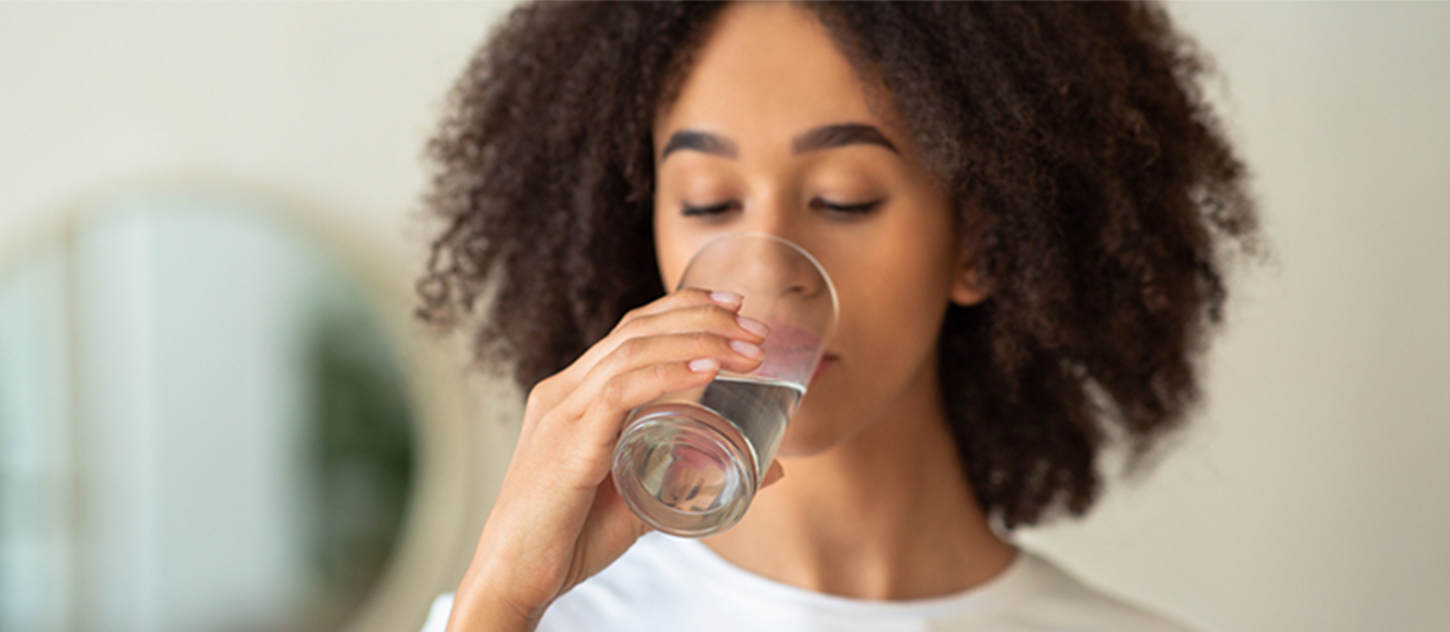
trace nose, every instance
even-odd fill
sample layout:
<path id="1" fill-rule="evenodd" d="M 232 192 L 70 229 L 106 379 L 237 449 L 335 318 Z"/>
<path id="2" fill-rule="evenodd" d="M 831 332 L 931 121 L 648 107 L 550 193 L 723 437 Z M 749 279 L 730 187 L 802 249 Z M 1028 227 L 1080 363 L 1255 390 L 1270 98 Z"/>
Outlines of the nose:
<path id="1" fill-rule="evenodd" d="M 830 293 L 829 281 L 825 271 L 810 249 L 813 240 L 809 232 L 809 221 L 800 216 L 807 209 L 794 207 L 788 196 L 780 195 L 759 201 L 739 227 L 741 231 L 770 236 L 772 240 L 749 240 L 748 252 L 744 252 L 738 261 L 745 269 L 741 270 L 743 277 L 752 279 L 757 291 L 766 289 L 778 300 L 794 294 L 797 299 L 814 299 Z"/>
<path id="2" fill-rule="evenodd" d="M 785 238 L 773 233 L 753 232 L 767 239 L 746 240 L 732 265 L 737 268 L 738 278 L 748 280 L 753 294 L 780 299 L 792 294 L 804 297 L 815 296 L 825 290 L 823 281 L 802 247 Z"/>
<path id="3" fill-rule="evenodd" d="M 763 344 L 771 371 L 801 360 L 803 353 L 818 353 L 822 340 L 831 335 L 839 308 L 831 282 L 812 256 L 797 245 L 774 234 L 739 230 L 716 238 L 695 254 L 685 272 L 682 285 L 732 291 L 745 297 L 740 309 L 740 315 L 765 322 L 773 330 Z"/>

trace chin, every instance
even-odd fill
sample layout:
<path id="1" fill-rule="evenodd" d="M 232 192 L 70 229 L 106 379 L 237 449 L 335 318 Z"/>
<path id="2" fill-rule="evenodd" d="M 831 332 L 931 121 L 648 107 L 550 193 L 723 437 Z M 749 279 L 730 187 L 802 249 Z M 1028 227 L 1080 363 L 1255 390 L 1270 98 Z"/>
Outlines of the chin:
<path id="1" fill-rule="evenodd" d="M 798 458 L 814 456 L 823 453 L 840 444 L 856 430 L 854 424 L 846 423 L 850 418 L 840 415 L 824 414 L 802 408 L 792 420 L 777 450 L 777 458 Z"/>

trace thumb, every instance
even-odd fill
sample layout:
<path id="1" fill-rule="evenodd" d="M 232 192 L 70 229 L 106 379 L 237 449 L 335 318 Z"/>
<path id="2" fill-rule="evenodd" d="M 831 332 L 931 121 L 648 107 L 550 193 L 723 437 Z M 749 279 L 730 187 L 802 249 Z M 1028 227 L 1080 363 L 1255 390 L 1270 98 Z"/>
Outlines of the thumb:
<path id="1" fill-rule="evenodd" d="M 785 474 L 783 467 L 778 460 L 773 460 L 767 471 L 761 486 L 762 489 L 769 486 L 783 478 Z"/>

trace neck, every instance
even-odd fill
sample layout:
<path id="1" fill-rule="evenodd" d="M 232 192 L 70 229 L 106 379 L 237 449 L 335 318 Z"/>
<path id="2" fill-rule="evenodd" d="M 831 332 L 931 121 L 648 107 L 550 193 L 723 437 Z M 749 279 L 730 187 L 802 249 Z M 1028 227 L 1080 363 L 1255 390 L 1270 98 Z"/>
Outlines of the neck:
<path id="1" fill-rule="evenodd" d="M 1009 564 L 1015 550 L 992 533 L 968 483 L 946 420 L 934 361 L 923 368 L 895 406 L 888 407 L 890 418 L 877 419 L 843 443 L 819 455 L 781 460 L 789 475 L 759 494 L 743 520 L 730 530 L 703 540 L 713 551 L 740 567 L 773 580 L 819 592 L 860 599 L 885 600 L 920 599 L 967 590 L 996 576 Z"/>

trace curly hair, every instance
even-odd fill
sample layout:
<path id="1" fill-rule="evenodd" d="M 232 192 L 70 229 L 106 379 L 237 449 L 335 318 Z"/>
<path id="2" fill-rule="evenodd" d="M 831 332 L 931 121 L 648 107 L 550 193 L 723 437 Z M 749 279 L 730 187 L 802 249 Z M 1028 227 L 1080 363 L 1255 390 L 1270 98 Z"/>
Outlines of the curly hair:
<path id="1" fill-rule="evenodd" d="M 1197 366 L 1207 335 L 1222 321 L 1228 258 L 1256 250 L 1257 214 L 1246 188 L 1247 176 L 1199 89 L 1207 61 L 1154 4 L 914 3 L 808 3 L 855 69 L 883 84 L 931 175 L 947 188 L 989 299 L 973 307 L 949 306 L 939 341 L 941 386 L 950 422 L 976 501 L 1007 528 L 1037 523 L 1055 509 L 1082 516 L 1100 494 L 1098 456 L 1114 432 L 1125 440 L 1135 461 L 1182 421 L 1199 396 Z M 511 375 L 525 390 L 563 368 L 610 331 L 626 311 L 662 296 L 652 236 L 654 169 L 652 129 L 656 114 L 671 103 L 720 6 L 712 3 L 541 3 L 518 6 L 490 35 L 452 91 L 448 111 L 426 151 L 437 168 L 423 203 L 447 227 L 432 242 L 426 272 L 417 284 L 419 318 L 441 330 L 458 329 L 463 316 L 474 316 L 476 360 Z"/>

